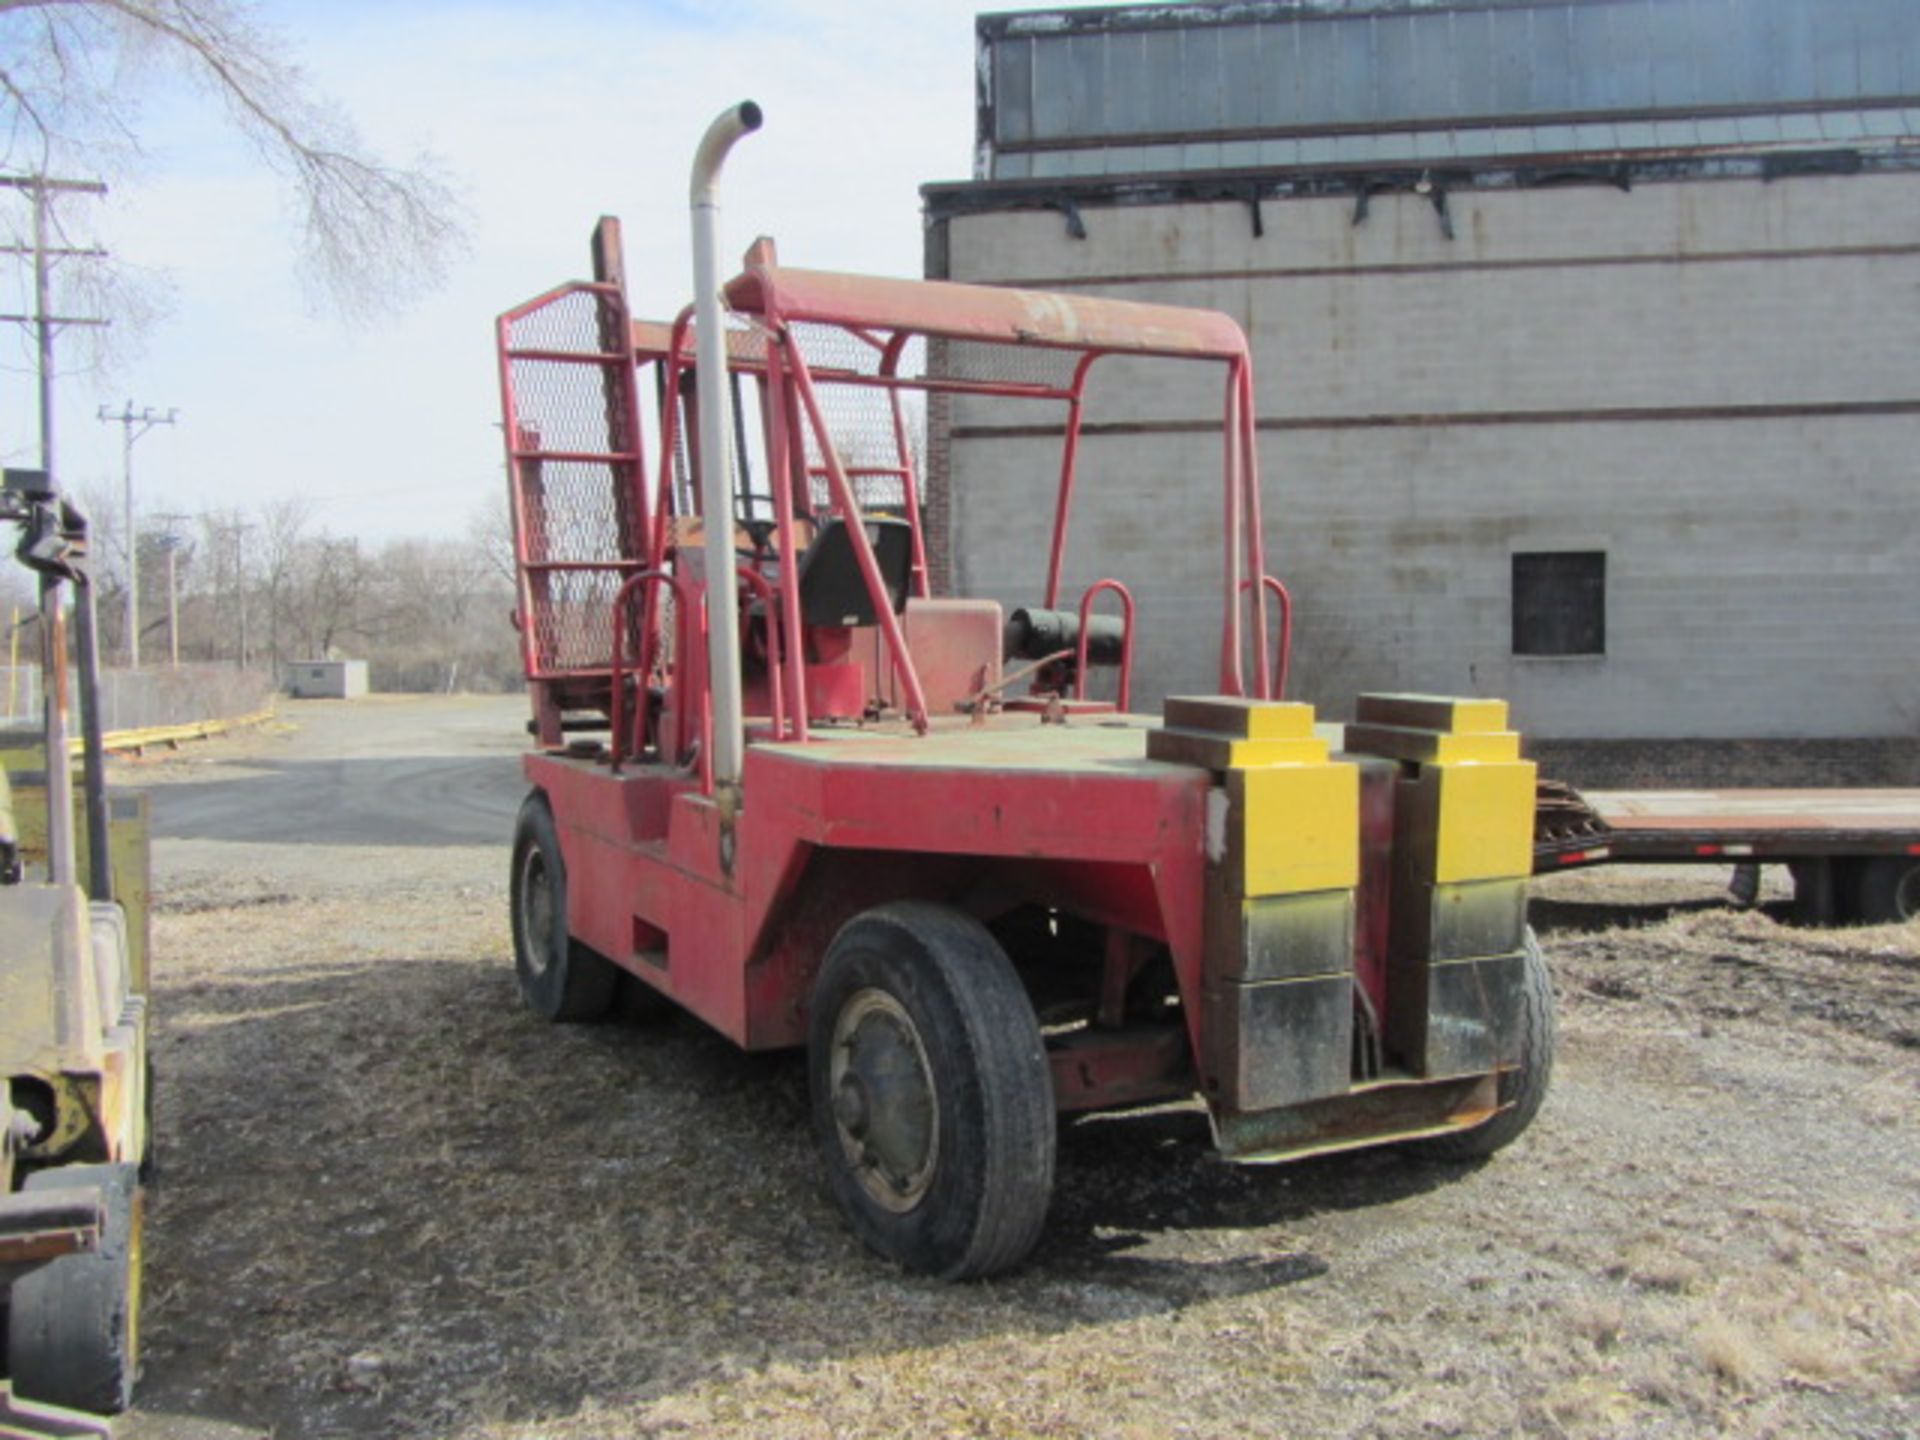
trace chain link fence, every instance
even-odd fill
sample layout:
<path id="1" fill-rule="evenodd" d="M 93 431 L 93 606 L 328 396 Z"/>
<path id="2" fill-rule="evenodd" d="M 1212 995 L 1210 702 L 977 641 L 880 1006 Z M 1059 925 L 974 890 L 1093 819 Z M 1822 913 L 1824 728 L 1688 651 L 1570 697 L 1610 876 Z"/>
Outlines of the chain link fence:
<path id="1" fill-rule="evenodd" d="M 266 706 L 274 692 L 272 677 L 262 672 L 212 665 L 183 665 L 177 669 L 105 670 L 99 680 L 102 728 L 108 732 L 177 724 L 250 714 Z M 40 672 L 33 666 L 0 666 L 0 728 L 34 727 L 41 722 Z M 79 699 L 77 683 L 73 691 L 77 724 Z"/>

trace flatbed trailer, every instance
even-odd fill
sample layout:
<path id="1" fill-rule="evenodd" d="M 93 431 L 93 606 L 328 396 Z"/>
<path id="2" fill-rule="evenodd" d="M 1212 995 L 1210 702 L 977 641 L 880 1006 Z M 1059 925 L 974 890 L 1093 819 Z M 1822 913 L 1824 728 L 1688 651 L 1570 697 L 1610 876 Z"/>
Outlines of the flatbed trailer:
<path id="1" fill-rule="evenodd" d="M 1541 782 L 1536 813 L 1535 874 L 1543 874 L 1604 864 L 1787 864 L 1794 877 L 1797 907 L 1802 918 L 1819 923 L 1892 923 L 1920 916 L 1920 789 L 1720 789 L 1581 792 L 1560 782 Z"/>

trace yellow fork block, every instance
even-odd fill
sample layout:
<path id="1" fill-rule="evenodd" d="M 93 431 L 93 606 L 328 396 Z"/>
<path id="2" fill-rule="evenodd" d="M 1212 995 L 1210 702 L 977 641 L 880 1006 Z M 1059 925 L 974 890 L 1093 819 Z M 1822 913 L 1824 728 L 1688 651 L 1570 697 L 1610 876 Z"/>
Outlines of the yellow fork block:
<path id="1" fill-rule="evenodd" d="M 1531 874 L 1536 766 L 1520 758 L 1518 735 L 1508 729 L 1505 701 L 1413 695 L 1363 695 L 1358 702 L 1356 723 L 1347 728 L 1346 750 L 1401 762 L 1395 797 L 1387 988 L 1386 1044 L 1397 1061 L 1429 1079 L 1484 1073 L 1515 1063 L 1523 977 L 1527 878 Z"/>
<path id="2" fill-rule="evenodd" d="M 1359 865 L 1359 775 L 1353 764 L 1330 759 L 1326 742 L 1316 736 L 1311 705 L 1214 697 L 1174 697 L 1165 702 L 1165 727 L 1148 735 L 1149 758 L 1202 766 L 1217 773 L 1208 808 L 1202 1075 L 1210 1098 L 1233 1111 L 1257 1111 L 1347 1093 L 1351 1072 L 1355 887 Z"/>

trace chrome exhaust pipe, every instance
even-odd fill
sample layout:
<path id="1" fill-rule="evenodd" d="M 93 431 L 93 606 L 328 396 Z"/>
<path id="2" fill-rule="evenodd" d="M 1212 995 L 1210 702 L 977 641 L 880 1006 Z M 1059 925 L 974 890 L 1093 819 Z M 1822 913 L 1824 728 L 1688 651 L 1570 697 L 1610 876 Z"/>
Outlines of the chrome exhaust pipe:
<path id="1" fill-rule="evenodd" d="M 741 670 L 731 492 L 733 423 L 718 264 L 718 177 L 729 151 L 739 139 L 761 127 L 763 116 L 757 104 L 749 100 L 722 113 L 709 126 L 695 154 L 690 184 L 695 298 L 697 388 L 701 466 L 700 489 L 704 521 L 709 665 L 713 734 L 712 774 L 717 787 L 737 787 L 742 772 L 744 743 Z"/>

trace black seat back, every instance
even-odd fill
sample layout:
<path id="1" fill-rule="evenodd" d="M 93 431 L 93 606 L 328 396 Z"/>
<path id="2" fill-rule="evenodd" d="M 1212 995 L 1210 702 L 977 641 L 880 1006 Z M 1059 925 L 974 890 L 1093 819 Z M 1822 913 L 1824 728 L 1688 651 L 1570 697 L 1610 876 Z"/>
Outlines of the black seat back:
<path id="1" fill-rule="evenodd" d="M 809 626 L 863 626 L 877 623 L 878 617 L 858 565 L 854 541 L 843 518 L 827 518 L 802 556 L 798 575 L 803 623 Z M 912 566 L 912 531 L 908 521 L 887 517 L 862 517 L 859 523 L 863 524 L 894 613 L 900 614 L 905 604 Z"/>

